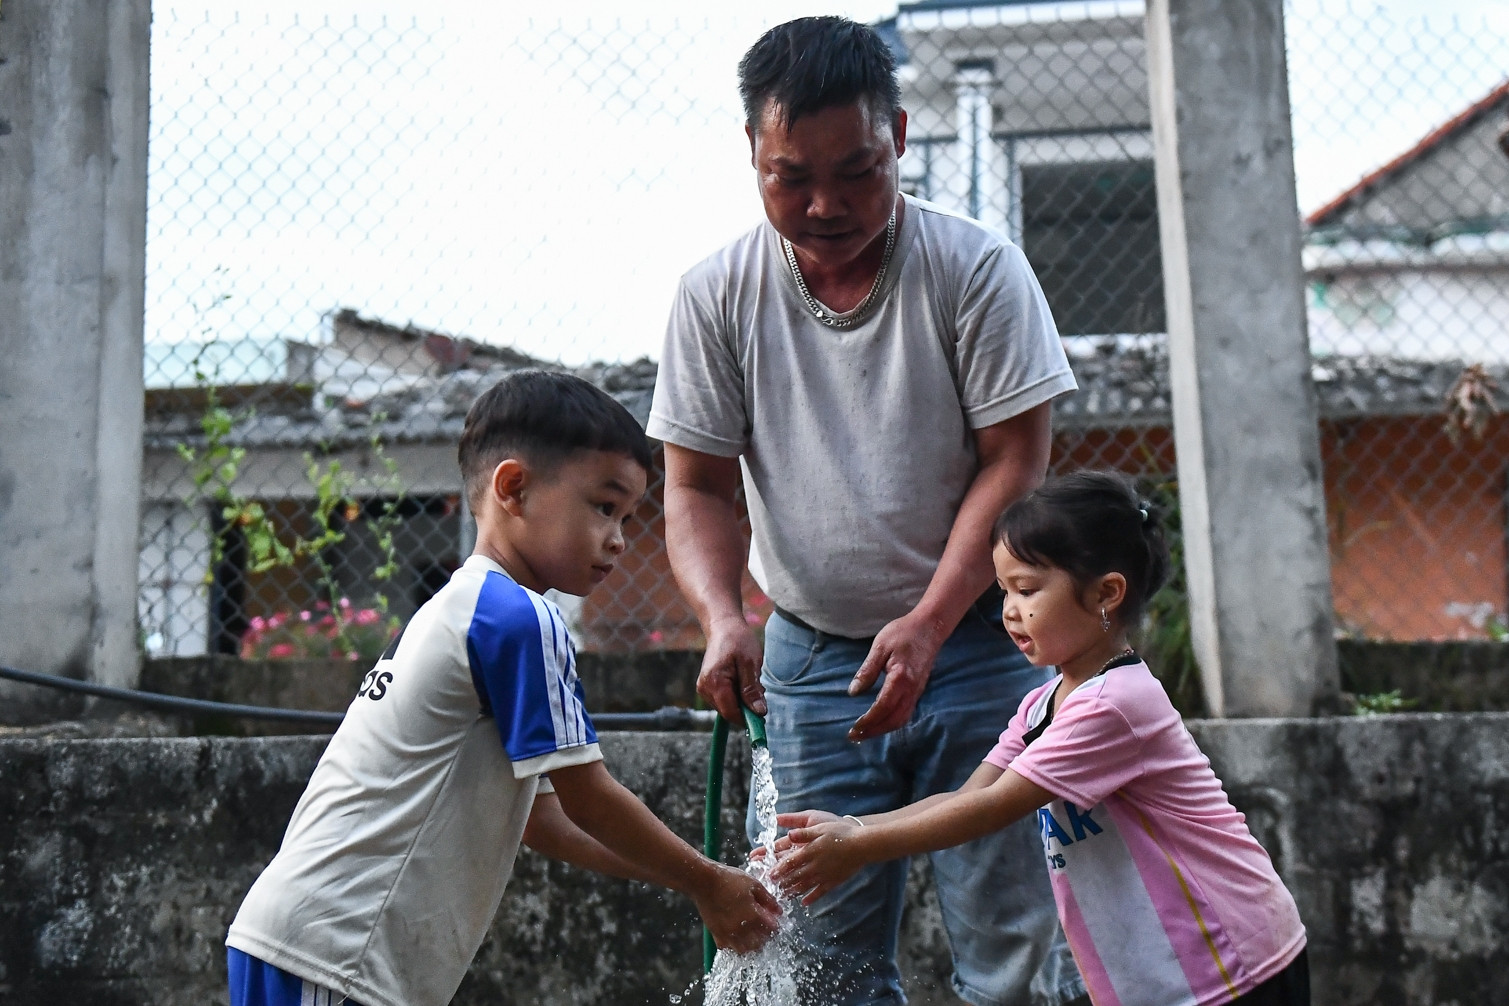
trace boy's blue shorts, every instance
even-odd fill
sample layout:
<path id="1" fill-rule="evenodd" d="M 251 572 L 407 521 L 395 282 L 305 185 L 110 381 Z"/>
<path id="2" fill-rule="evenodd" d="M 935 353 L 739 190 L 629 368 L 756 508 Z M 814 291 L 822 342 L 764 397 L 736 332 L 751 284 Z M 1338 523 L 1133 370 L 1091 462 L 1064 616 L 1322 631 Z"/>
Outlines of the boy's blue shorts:
<path id="1" fill-rule="evenodd" d="M 307 981 L 234 948 L 227 948 L 228 974 L 231 1006 L 358 1006 L 341 994 Z"/>

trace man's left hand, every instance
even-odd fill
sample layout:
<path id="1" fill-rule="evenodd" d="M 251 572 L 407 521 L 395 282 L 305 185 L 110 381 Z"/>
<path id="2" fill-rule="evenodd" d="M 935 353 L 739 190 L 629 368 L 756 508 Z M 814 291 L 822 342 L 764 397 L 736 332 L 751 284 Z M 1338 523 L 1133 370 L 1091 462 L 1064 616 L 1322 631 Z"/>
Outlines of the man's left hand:
<path id="1" fill-rule="evenodd" d="M 857 742 L 895 730 L 908 721 L 926 685 L 938 653 L 946 636 L 936 624 L 914 612 L 888 623 L 876 636 L 869 654 L 856 673 L 848 689 L 850 695 L 858 695 L 872 688 L 877 678 L 884 672 L 884 680 L 873 704 L 852 726 L 848 735 L 849 740 Z"/>

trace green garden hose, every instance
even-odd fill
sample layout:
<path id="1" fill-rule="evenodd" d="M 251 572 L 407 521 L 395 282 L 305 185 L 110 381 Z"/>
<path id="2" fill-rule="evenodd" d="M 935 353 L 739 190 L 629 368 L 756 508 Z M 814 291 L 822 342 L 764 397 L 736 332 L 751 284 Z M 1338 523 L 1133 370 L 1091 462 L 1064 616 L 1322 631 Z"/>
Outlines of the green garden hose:
<path id="1" fill-rule="evenodd" d="M 704 822 L 704 854 L 716 862 L 720 857 L 722 840 L 721 823 L 723 776 L 728 732 L 728 721 L 720 715 L 714 721 L 710 752 Z M 741 707 L 748 730 L 752 747 L 768 747 L 763 718 L 747 708 Z M 717 948 L 712 933 L 704 927 L 703 949 L 704 973 L 711 971 Z"/>

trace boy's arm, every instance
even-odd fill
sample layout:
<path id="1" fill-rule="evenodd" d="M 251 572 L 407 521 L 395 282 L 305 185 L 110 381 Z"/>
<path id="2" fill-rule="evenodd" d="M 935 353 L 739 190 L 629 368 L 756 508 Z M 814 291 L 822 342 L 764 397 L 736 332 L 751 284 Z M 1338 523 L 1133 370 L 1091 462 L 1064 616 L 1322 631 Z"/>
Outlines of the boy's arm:
<path id="1" fill-rule="evenodd" d="M 983 764 L 963 789 L 950 794 L 942 794 L 894 812 L 863 819 L 863 826 L 845 818 L 790 831 L 791 849 L 772 870 L 771 877 L 788 893 L 802 893 L 804 905 L 819 899 L 866 864 L 951 847 L 995 832 L 1053 800 L 1052 794 L 1014 772 Z M 999 775 L 989 785 L 976 785 L 987 769 Z"/>
<path id="2" fill-rule="evenodd" d="M 651 878 L 647 872 L 612 851 L 575 825 L 565 813 L 556 793 L 540 793 L 536 797 L 523 837 L 524 844 L 538 853 L 586 869 L 620 878 L 650 882 Z"/>
<path id="3" fill-rule="evenodd" d="M 600 760 L 581 765 L 551 769 L 550 776 L 565 815 L 577 827 L 631 867 L 640 878 L 689 895 L 718 945 L 743 953 L 760 948 L 776 930 L 780 909 L 775 899 L 754 877 L 707 859 L 674 834 L 631 793 L 613 778 Z"/>

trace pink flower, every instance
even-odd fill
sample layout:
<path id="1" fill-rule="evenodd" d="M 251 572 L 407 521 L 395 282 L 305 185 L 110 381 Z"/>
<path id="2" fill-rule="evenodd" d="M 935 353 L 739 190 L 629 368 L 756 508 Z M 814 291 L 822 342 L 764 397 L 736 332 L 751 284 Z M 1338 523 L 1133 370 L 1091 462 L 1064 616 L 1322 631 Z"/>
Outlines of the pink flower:
<path id="1" fill-rule="evenodd" d="M 275 629 L 280 627 L 287 621 L 288 617 L 287 612 L 278 612 L 269 617 L 266 623 L 266 628 L 271 629 Z"/>
<path id="2" fill-rule="evenodd" d="M 649 633 L 648 636 L 649 641 L 656 644 L 663 642 L 664 638 L 664 633 L 660 630 L 654 630 Z"/>
<path id="3" fill-rule="evenodd" d="M 329 603 L 323 600 L 316 602 L 314 608 L 319 611 L 328 611 L 330 607 Z"/>
<path id="4" fill-rule="evenodd" d="M 354 616 L 353 620 L 354 624 L 363 626 L 377 623 L 380 619 L 380 614 L 376 609 L 364 608 L 357 611 Z"/>
<path id="5" fill-rule="evenodd" d="M 310 611 L 306 609 L 299 612 L 299 616 L 300 620 L 306 623 L 310 621 L 312 616 Z"/>
<path id="6" fill-rule="evenodd" d="M 339 605 L 341 609 L 349 609 L 351 606 L 350 598 L 344 597 L 339 598 Z"/>
<path id="7" fill-rule="evenodd" d="M 294 656 L 296 651 L 292 644 L 284 642 L 273 645 L 268 652 L 268 657 L 272 659 L 279 659 L 288 658 Z"/>
<path id="8" fill-rule="evenodd" d="M 249 622 L 251 633 L 260 633 L 265 630 L 267 623 L 265 619 L 261 616 L 253 616 Z"/>
<path id="9" fill-rule="evenodd" d="M 345 656 L 347 660 L 351 660 L 353 661 L 359 659 L 359 654 L 355 651 L 348 651 Z"/>

